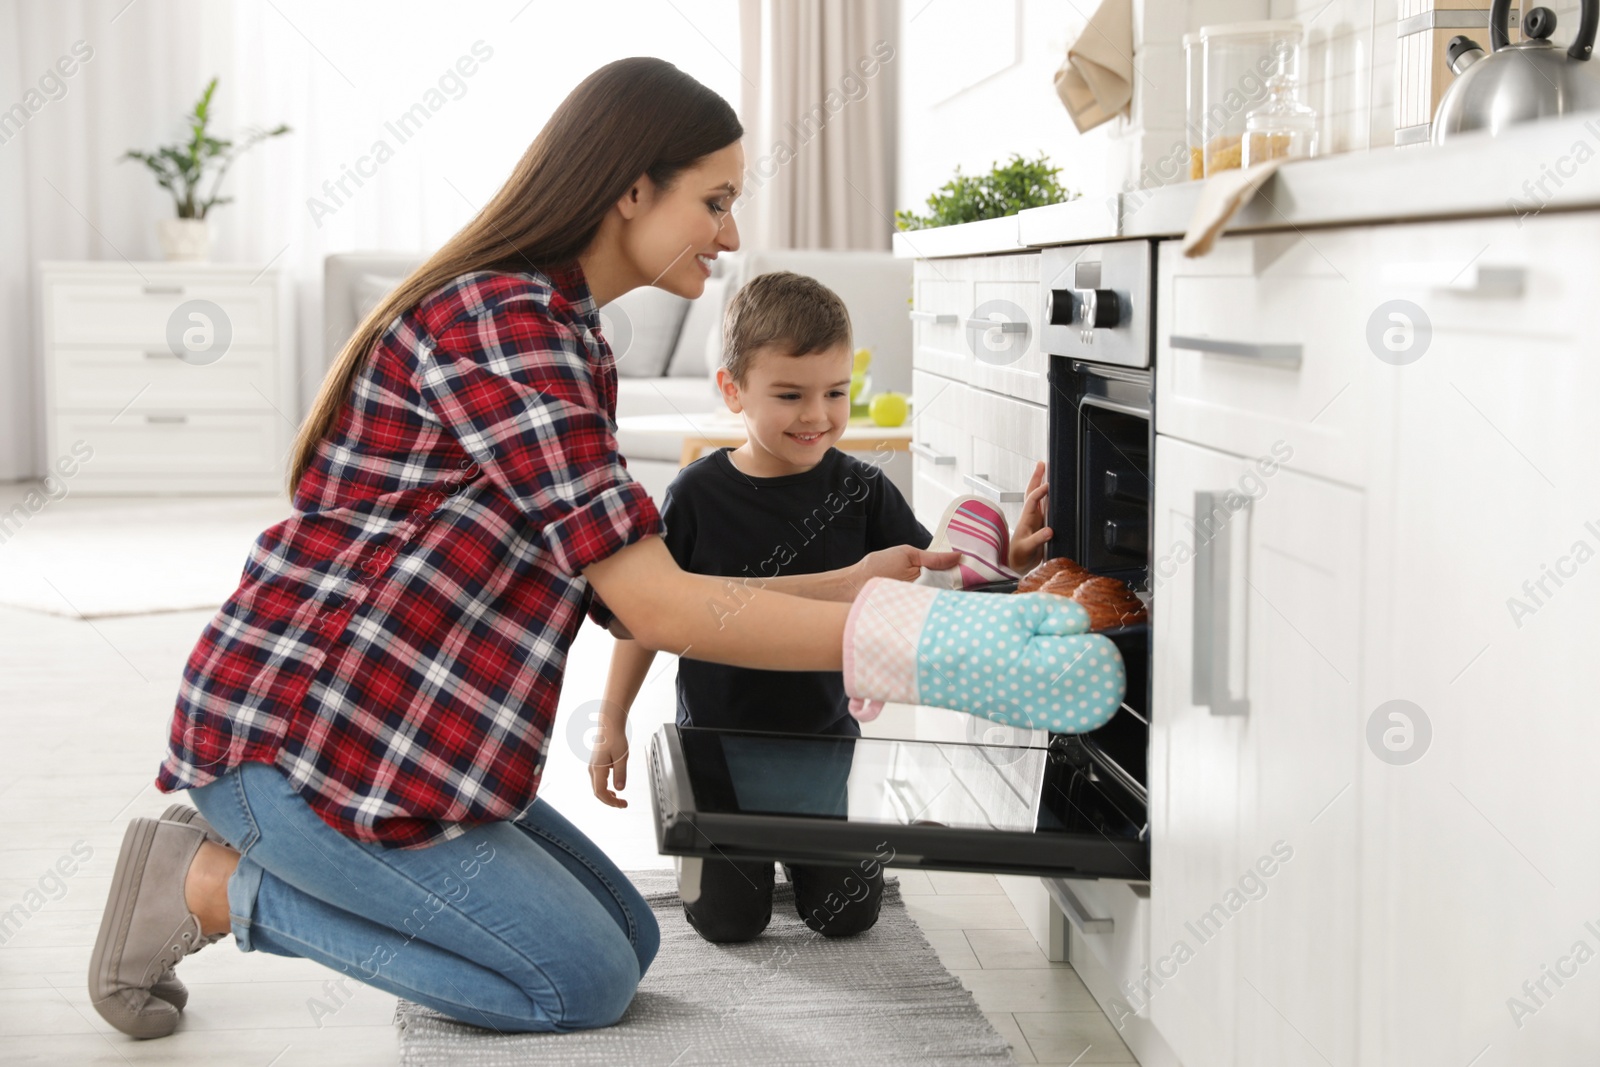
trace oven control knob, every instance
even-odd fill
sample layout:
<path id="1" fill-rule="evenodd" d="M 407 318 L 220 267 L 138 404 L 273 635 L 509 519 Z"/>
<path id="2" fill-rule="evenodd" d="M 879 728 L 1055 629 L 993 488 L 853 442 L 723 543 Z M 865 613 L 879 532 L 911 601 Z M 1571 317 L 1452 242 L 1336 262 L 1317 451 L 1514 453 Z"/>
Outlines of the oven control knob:
<path id="1" fill-rule="evenodd" d="M 1115 291 L 1107 289 L 1078 289 L 1076 294 L 1082 308 L 1081 317 L 1082 325 L 1091 328 L 1110 328 L 1118 325 L 1120 318 L 1120 301 Z"/>
<path id="2" fill-rule="evenodd" d="M 1070 325 L 1072 321 L 1073 302 L 1072 291 L 1063 289 L 1052 289 L 1047 296 L 1046 316 L 1049 324 L 1059 326 Z"/>

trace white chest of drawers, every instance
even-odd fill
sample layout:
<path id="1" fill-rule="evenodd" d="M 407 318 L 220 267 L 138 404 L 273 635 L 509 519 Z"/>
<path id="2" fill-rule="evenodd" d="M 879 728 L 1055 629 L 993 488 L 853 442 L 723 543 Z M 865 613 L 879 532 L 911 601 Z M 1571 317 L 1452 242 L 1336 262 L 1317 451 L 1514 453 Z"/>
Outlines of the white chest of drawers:
<path id="1" fill-rule="evenodd" d="M 105 494 L 254 494 L 282 492 L 286 455 L 299 419 L 289 357 L 293 321 L 285 275 L 246 265 L 88 262 L 41 263 L 46 462 L 90 451 L 72 482 L 76 491 Z"/>

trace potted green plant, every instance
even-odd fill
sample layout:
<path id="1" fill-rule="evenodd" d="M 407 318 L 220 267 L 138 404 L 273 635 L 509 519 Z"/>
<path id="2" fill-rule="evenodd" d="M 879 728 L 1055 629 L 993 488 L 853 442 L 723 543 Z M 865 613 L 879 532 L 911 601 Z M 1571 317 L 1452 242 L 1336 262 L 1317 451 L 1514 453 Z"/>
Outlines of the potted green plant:
<path id="1" fill-rule="evenodd" d="M 176 217 L 160 220 L 157 233 L 166 259 L 203 261 L 208 257 L 210 244 L 209 209 L 233 201 L 218 194 L 228 169 L 239 156 L 259 142 L 291 131 L 284 123 L 270 129 L 251 127 L 238 142 L 213 136 L 208 128 L 211 117 L 211 104 L 219 79 L 212 77 L 186 121 L 190 130 L 188 142 L 161 146 L 150 152 L 130 150 L 118 161 L 139 160 L 154 174 L 159 185 L 170 192 L 176 205 Z M 208 192 L 202 193 L 201 186 L 209 174 L 212 178 Z"/>
<path id="2" fill-rule="evenodd" d="M 1036 160 L 1026 160 L 1014 152 L 1007 164 L 994 163 L 988 175 L 964 175 L 958 166 L 953 178 L 927 199 L 929 213 L 923 217 L 902 209 L 895 211 L 897 230 L 916 230 L 1009 216 L 1022 210 L 1075 199 L 1076 195 L 1064 188 L 1057 179 L 1061 168 L 1052 166 L 1042 152 Z"/>

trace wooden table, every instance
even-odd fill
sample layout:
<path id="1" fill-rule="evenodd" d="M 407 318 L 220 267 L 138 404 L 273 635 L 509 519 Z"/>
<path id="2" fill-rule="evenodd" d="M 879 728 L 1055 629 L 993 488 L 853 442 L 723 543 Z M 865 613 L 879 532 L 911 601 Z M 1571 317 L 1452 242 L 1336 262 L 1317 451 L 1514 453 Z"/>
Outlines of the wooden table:
<path id="1" fill-rule="evenodd" d="M 747 439 L 742 419 L 726 411 L 691 415 L 674 413 L 625 417 L 617 420 L 619 428 L 634 434 L 657 434 L 681 437 L 680 467 L 693 462 L 707 449 L 742 445 Z M 896 427 L 881 427 L 866 418 L 852 418 L 834 447 L 847 451 L 908 451 L 911 438 L 909 423 Z"/>

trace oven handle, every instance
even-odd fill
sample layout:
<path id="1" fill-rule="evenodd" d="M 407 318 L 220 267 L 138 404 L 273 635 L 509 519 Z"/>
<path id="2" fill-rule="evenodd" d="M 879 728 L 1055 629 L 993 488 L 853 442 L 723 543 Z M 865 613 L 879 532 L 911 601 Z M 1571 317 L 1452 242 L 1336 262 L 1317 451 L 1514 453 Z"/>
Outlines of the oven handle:
<path id="1" fill-rule="evenodd" d="M 1200 336 L 1169 335 L 1169 345 L 1173 348 L 1245 360 L 1290 369 L 1298 369 L 1302 363 L 1303 346 L 1296 343 L 1281 344 L 1226 340 Z"/>
<path id="2" fill-rule="evenodd" d="M 1208 707 L 1214 716 L 1243 716 L 1249 714 L 1249 697 L 1235 698 L 1228 689 L 1231 629 L 1231 587 L 1230 574 L 1234 528 L 1238 514 L 1226 512 L 1227 492 L 1197 491 L 1194 496 L 1196 541 L 1194 557 L 1195 577 L 1192 629 L 1192 705 Z M 1221 508 L 1226 518 L 1208 539 L 1203 537 L 1203 524 Z M 1241 512 L 1250 511 L 1250 502 L 1247 497 Z"/>
<path id="3" fill-rule="evenodd" d="M 965 483 L 996 503 L 1014 503 L 1025 500 L 1025 495 L 1022 491 L 1005 489 L 991 481 L 984 475 L 968 474 L 963 476 Z"/>
<path id="4" fill-rule="evenodd" d="M 939 453 L 926 444 L 914 441 L 909 443 L 909 449 L 915 455 L 936 465 L 951 465 L 956 463 L 956 456 Z"/>
<path id="5" fill-rule="evenodd" d="M 958 320 L 958 316 L 953 313 L 940 313 L 918 310 L 912 310 L 908 312 L 909 321 L 939 325 L 954 325 Z"/>

